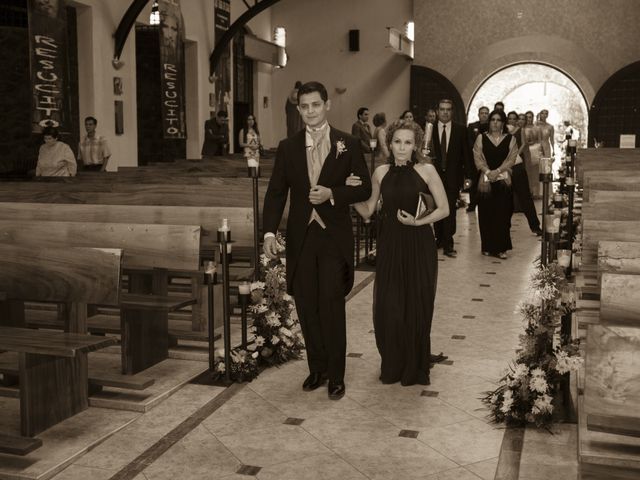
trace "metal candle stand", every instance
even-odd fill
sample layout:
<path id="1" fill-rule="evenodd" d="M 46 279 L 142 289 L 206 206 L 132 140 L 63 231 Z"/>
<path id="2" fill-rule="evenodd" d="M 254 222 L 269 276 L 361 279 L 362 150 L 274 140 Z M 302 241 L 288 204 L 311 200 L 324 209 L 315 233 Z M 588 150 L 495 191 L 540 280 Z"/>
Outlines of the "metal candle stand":
<path id="1" fill-rule="evenodd" d="M 247 337 L 248 326 L 247 325 L 247 308 L 249 304 L 250 297 L 250 293 L 243 293 L 239 292 L 238 297 L 241 310 L 241 337 L 242 347 L 245 348 L 248 342 Z"/>
<path id="2" fill-rule="evenodd" d="M 221 248 L 220 253 L 222 267 L 223 301 L 224 354 L 225 370 L 225 383 L 231 384 L 231 353 L 230 311 L 229 290 L 229 267 L 230 257 L 227 250 L 227 245 L 231 243 L 231 231 L 227 228 L 222 228 L 217 230 L 217 238 Z"/>
<path id="3" fill-rule="evenodd" d="M 248 166 L 248 177 L 252 179 L 253 189 L 253 209 L 254 231 L 254 268 L 252 277 L 254 281 L 258 280 L 260 260 L 260 247 L 259 224 L 259 202 L 258 181 L 260 177 L 260 170 L 259 166 Z"/>
<path id="4" fill-rule="evenodd" d="M 553 180 L 553 176 L 552 173 L 539 173 L 539 179 L 543 186 L 542 203 L 542 228 L 544 235 L 541 244 L 541 262 L 544 267 L 548 264 L 548 248 L 550 239 L 548 238 L 547 229 L 547 221 L 549 198 L 549 189 L 550 185 Z"/>
<path id="5" fill-rule="evenodd" d="M 217 283 L 217 273 L 215 269 L 215 263 L 212 262 L 214 266 L 212 270 L 206 270 L 204 276 L 204 282 L 207 286 L 208 300 L 208 309 L 207 320 L 208 324 L 209 368 L 210 372 L 215 372 L 215 342 L 214 321 L 215 317 L 214 300 L 214 287 Z"/>

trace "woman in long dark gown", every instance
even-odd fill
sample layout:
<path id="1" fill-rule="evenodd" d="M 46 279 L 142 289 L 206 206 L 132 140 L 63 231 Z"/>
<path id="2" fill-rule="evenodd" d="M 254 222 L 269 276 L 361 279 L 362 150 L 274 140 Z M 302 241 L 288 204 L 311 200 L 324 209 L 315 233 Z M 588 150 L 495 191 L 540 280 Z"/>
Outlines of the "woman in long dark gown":
<path id="1" fill-rule="evenodd" d="M 376 273 L 374 289 L 374 325 L 377 346 L 381 357 L 381 371 L 380 378 L 383 383 L 394 383 L 400 381 L 402 385 L 429 384 L 430 350 L 430 333 L 437 282 L 437 253 L 432 224 L 449 214 L 448 201 L 440 178 L 433 165 L 416 163 L 416 152 L 422 141 L 422 130 L 416 122 L 396 121 L 387 129 L 387 139 L 390 149 L 389 163 L 379 166 L 374 172 L 372 179 L 372 197 L 367 201 L 354 206 L 366 220 L 372 215 L 380 197 L 382 198 L 381 223 L 377 246 Z M 426 216 L 418 219 L 414 217 L 420 192 L 430 193 L 435 201 L 436 209 Z M 359 177 L 349 177 L 347 184 L 356 186 Z"/>
<path id="2" fill-rule="evenodd" d="M 484 255 L 493 255 L 503 259 L 507 258 L 506 251 L 511 250 L 512 246 L 510 235 L 510 221 L 513 210 L 513 198 L 511 190 L 511 169 L 515 162 L 518 151 L 517 142 L 512 135 L 504 132 L 504 126 L 506 122 L 506 116 L 503 111 L 495 111 L 490 114 L 489 130 L 476 138 L 473 150 L 476 167 L 481 173 L 478 185 L 478 220 L 481 238 L 481 250 Z"/>

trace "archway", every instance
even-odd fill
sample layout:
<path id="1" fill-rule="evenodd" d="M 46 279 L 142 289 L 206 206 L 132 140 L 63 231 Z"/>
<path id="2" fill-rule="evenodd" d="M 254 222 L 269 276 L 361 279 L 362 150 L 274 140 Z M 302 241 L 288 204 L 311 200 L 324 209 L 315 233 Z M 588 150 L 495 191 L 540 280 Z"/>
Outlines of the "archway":
<path id="1" fill-rule="evenodd" d="M 477 120 L 478 107 L 487 106 L 492 109 L 495 102 L 500 101 L 504 102 L 507 111 L 515 110 L 520 113 L 530 110 L 537 114 L 541 110 L 546 108 L 549 112 L 548 122 L 556 128 L 556 141 L 563 139 L 563 120 L 570 120 L 573 126 L 580 130 L 580 143 L 586 147 L 589 107 L 581 90 L 573 79 L 559 70 L 546 64 L 534 63 L 519 63 L 504 68 L 494 73 L 482 82 L 473 95 L 467 109 L 469 122 Z"/>

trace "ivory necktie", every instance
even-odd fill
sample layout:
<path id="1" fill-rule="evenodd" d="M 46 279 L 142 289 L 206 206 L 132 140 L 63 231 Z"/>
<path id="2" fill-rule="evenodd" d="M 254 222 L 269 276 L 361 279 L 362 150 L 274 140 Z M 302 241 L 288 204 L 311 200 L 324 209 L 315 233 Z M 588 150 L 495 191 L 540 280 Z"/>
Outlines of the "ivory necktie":
<path id="1" fill-rule="evenodd" d="M 441 167 L 444 172 L 446 170 L 447 158 L 447 142 L 446 125 L 443 125 L 443 128 L 441 137 L 440 141 L 441 151 Z"/>
<path id="2" fill-rule="evenodd" d="M 313 143 L 311 150 L 311 158 L 312 170 L 310 173 L 311 186 L 313 187 L 316 186 L 318 181 L 323 164 L 323 161 L 321 151 L 321 143 L 324 137 L 324 132 L 322 129 L 314 131 L 310 130 L 309 133 L 312 139 Z"/>

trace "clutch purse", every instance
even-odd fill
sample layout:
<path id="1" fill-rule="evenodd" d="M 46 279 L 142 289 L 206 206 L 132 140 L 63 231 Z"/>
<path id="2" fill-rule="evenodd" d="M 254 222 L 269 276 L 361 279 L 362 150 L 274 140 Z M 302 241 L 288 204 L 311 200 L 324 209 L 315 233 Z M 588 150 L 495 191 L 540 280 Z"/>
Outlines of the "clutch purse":
<path id="1" fill-rule="evenodd" d="M 432 195 L 422 192 L 418 193 L 418 202 L 415 217 L 416 220 L 418 220 L 425 217 L 431 213 L 436 209 L 435 201 Z"/>

